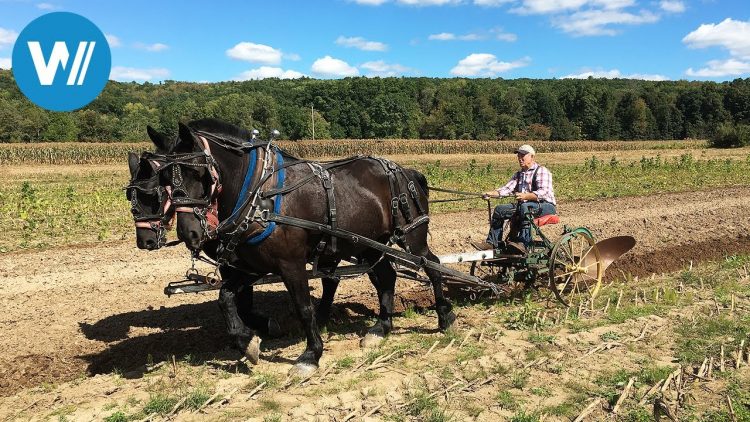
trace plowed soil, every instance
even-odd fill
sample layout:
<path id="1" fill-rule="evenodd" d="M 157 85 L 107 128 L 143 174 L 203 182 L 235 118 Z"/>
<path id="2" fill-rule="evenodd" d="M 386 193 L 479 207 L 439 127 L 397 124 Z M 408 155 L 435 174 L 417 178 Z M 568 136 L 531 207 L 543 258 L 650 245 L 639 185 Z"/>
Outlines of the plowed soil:
<path id="1" fill-rule="evenodd" d="M 140 378 L 149 359 L 158 362 L 171 356 L 210 359 L 234 356 L 227 347 L 230 343 L 217 305 L 215 292 L 167 297 L 162 293 L 165 285 L 180 278 L 189 264 L 188 254 L 182 246 L 151 252 L 137 250 L 132 239 L 126 241 L 78 247 L 0 254 L 0 394 L 0 417 L 11 418 L 19 415 L 19 398 L 32 389 L 41 385 L 56 385 L 67 381 L 92 382 L 95 375 L 116 372 L 127 378 Z M 697 192 L 567 203 L 559 208 L 562 223 L 572 226 L 588 226 L 599 239 L 621 235 L 635 236 L 637 246 L 608 270 L 609 277 L 628 273 L 640 277 L 681 269 L 687 264 L 750 251 L 750 188 L 741 187 L 719 191 Z M 433 215 L 431 223 L 431 247 L 438 255 L 470 250 L 469 241 L 483 239 L 487 228 L 487 212 L 469 212 Z M 370 317 L 376 309 L 374 290 L 364 278 L 343 281 L 336 296 L 337 313 Z M 256 303 L 261 311 L 274 316 L 292 331 L 297 330 L 286 293 L 278 284 L 256 288 Z M 431 291 L 416 282 L 404 280 L 398 283 L 397 311 L 409 305 L 424 307 L 433 302 Z M 292 357 L 303 348 L 296 336 L 264 343 L 264 358 L 279 353 Z M 54 398 L 42 396 L 27 408 L 41 416 Z M 335 359 L 346 351 L 328 347 L 325 353 L 326 359 Z M 553 238 L 563 229 L 560 225 L 545 228 Z M 313 294 L 320 295 L 319 283 L 313 280 Z M 351 329 L 360 335 L 363 325 Z"/>

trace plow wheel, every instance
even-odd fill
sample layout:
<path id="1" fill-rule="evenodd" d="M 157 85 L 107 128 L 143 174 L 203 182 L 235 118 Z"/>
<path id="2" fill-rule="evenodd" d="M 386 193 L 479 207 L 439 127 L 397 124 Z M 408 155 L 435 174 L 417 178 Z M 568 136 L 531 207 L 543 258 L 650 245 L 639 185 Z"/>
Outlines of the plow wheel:
<path id="1" fill-rule="evenodd" d="M 553 247 L 549 262 L 549 286 L 559 301 L 570 307 L 571 298 L 576 295 L 586 295 L 593 301 L 600 289 L 604 271 L 604 267 L 600 252 L 589 230 L 582 228 L 577 228 L 563 236 Z"/>

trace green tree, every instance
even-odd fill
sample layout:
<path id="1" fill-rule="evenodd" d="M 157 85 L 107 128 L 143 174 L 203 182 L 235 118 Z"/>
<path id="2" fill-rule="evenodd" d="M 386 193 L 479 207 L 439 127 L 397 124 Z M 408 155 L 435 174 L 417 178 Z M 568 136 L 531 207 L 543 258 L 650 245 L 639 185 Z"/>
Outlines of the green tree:
<path id="1" fill-rule="evenodd" d="M 75 119 L 71 113 L 61 112 L 56 113 L 54 112 L 49 114 L 49 123 L 42 135 L 42 139 L 46 141 L 58 142 L 71 141 L 77 141 L 79 131 Z"/>
<path id="2" fill-rule="evenodd" d="M 148 107 L 140 103 L 127 103 L 124 108 L 124 115 L 121 121 L 121 135 L 123 140 L 130 141 L 143 141 L 149 139 L 146 130 L 147 126 L 156 126 L 159 122 L 159 114 L 157 109 Z"/>

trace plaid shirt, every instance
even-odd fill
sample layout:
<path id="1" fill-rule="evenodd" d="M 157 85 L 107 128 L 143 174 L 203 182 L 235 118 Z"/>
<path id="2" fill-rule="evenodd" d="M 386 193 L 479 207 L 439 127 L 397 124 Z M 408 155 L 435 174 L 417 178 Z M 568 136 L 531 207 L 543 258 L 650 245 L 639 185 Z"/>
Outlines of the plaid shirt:
<path id="1" fill-rule="evenodd" d="M 523 180 L 526 192 L 531 192 L 537 195 L 538 200 L 548 202 L 556 205 L 556 201 L 553 190 L 552 175 L 550 171 L 545 167 L 536 163 L 527 170 L 520 170 L 514 174 L 510 181 L 504 186 L 496 190 L 501 197 L 510 196 L 519 191 L 517 188 L 519 180 Z M 539 168 L 537 175 L 537 190 L 532 192 L 532 178 L 537 168 Z"/>

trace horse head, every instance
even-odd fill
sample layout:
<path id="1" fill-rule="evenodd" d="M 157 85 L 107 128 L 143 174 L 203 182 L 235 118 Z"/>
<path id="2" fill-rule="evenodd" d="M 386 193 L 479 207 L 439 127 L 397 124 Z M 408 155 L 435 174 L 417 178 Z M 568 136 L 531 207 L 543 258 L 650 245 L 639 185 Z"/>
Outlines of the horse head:
<path id="1" fill-rule="evenodd" d="M 129 184 L 125 187 L 126 197 L 130 203 L 136 229 L 136 242 L 139 249 L 153 250 L 162 247 L 166 242 L 166 233 L 170 228 L 175 215 L 170 193 L 170 188 L 161 182 L 161 173 L 167 163 L 166 155 L 174 146 L 174 141 L 149 126 L 147 130 L 149 135 L 156 147 L 156 153 L 144 152 L 140 155 L 130 152 L 128 158 L 128 162 L 131 178 Z"/>
<path id="2" fill-rule="evenodd" d="M 184 242 L 188 248 L 194 251 L 200 250 L 204 242 L 213 238 L 218 223 L 217 199 L 220 192 L 219 176 L 216 162 L 211 154 L 208 142 L 196 136 L 191 128 L 180 122 L 178 138 L 176 145 L 170 156 L 170 162 L 164 171 L 165 182 L 171 189 L 173 202 L 178 215 L 177 222 L 177 234 L 179 239 Z"/>

